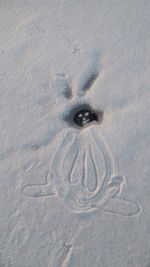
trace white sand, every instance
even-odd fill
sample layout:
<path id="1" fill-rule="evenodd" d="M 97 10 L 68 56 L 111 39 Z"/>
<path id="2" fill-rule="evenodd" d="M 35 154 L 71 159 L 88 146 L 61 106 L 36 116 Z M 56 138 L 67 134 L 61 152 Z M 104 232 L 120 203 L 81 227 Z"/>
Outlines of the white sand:
<path id="1" fill-rule="evenodd" d="M 0 5 L 0 119 L 0 261 L 0 267 L 150 267 L 150 166 L 149 162 L 150 110 L 150 74 L 150 1 L 144 0 L 104 0 L 82 1 L 30 0 L 1 0 Z M 66 122 L 73 110 L 80 103 L 89 103 L 93 109 L 104 112 L 103 122 L 99 124 L 95 123 L 81 130 Z M 90 79 L 93 74 L 98 76 L 89 87 Z"/>

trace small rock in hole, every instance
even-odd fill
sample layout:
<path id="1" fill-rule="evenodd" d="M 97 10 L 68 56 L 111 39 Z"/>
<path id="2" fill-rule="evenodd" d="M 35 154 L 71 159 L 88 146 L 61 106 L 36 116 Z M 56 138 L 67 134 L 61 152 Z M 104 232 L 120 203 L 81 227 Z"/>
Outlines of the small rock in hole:
<path id="1" fill-rule="evenodd" d="M 80 103 L 76 106 L 72 107 L 68 114 L 63 117 L 64 121 L 65 121 L 71 126 L 77 128 L 81 128 L 79 129 L 92 125 L 90 124 L 95 123 L 100 124 L 103 120 L 103 114 L 104 114 L 103 110 L 96 111 L 87 103 Z"/>
<path id="2" fill-rule="evenodd" d="M 82 109 L 80 110 L 75 114 L 73 119 L 75 123 L 79 126 L 83 127 L 87 125 L 85 124 L 87 124 L 93 121 L 98 121 L 98 117 L 96 113 L 91 111 L 90 109 Z"/>

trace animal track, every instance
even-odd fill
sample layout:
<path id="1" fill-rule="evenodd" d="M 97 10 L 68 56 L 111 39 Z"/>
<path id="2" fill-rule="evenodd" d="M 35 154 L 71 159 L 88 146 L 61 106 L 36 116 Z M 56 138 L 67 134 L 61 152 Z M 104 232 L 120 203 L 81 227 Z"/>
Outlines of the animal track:
<path id="1" fill-rule="evenodd" d="M 103 121 L 103 111 L 96 111 L 92 109 L 90 105 L 85 102 L 83 104 L 80 99 L 77 95 L 76 105 L 73 105 L 73 100 L 69 100 L 71 104 L 69 113 L 65 112 L 64 119 L 70 127 L 59 135 L 62 137 L 58 139 L 62 141 L 61 142 L 55 154 L 52 162 L 51 173 L 47 177 L 45 184 L 31 185 L 25 186 L 22 191 L 25 195 L 34 197 L 55 196 L 62 198 L 71 209 L 78 212 L 87 212 L 98 209 L 111 213 L 127 216 L 132 216 L 140 212 L 140 208 L 135 203 L 119 198 L 126 180 L 124 176 L 117 175 L 115 168 L 114 161 L 108 146 L 100 132 L 98 125 Z M 57 78 L 60 82 L 59 86 L 65 88 L 65 96 L 69 99 L 73 94 L 70 93 L 71 88 L 68 82 L 68 77 L 63 74 L 59 74 Z M 84 86 L 80 91 L 79 96 L 86 93 L 91 87 L 98 77 L 98 72 L 92 72 Z M 86 112 L 89 115 L 86 117 Z"/>

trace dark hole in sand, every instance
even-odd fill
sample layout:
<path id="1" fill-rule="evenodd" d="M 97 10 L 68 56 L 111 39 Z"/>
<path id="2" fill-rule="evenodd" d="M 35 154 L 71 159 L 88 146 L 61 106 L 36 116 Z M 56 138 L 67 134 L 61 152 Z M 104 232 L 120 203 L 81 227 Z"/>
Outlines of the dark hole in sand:
<path id="1" fill-rule="evenodd" d="M 73 108 L 70 112 L 65 118 L 65 121 L 70 125 L 75 127 L 76 128 L 83 128 L 88 126 L 94 123 L 94 124 L 96 123 L 98 124 L 102 122 L 103 118 L 103 111 L 96 111 L 88 104 L 79 104 L 79 105 Z"/>
<path id="2" fill-rule="evenodd" d="M 98 117 L 97 114 L 88 109 L 83 109 L 79 111 L 75 114 L 74 118 L 74 122 L 79 126 L 83 127 L 87 124 L 93 121 L 98 121 Z"/>

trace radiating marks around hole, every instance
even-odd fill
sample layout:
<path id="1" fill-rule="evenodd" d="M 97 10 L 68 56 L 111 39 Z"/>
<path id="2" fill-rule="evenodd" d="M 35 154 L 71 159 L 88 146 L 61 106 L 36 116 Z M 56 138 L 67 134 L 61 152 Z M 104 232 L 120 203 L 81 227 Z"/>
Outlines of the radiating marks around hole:
<path id="1" fill-rule="evenodd" d="M 99 190 L 97 192 L 91 200 L 93 204 L 100 203 L 100 202 L 104 197 L 106 193 L 107 189 L 107 185 L 110 179 L 111 175 L 114 171 L 114 165 L 112 156 L 110 151 L 107 145 L 101 135 L 99 139 L 99 136 L 93 131 L 91 131 L 95 143 L 99 148 L 101 153 L 104 160 L 105 166 L 105 172 L 103 180 Z"/>
<path id="2" fill-rule="evenodd" d="M 91 88 L 91 87 L 94 83 L 98 77 L 99 73 L 97 72 L 93 72 L 89 77 L 84 85 L 81 90 L 83 94 Z"/>
<path id="3" fill-rule="evenodd" d="M 69 80 L 69 76 L 64 74 L 65 73 L 57 73 L 54 78 L 54 79 L 59 90 L 63 94 L 65 98 L 70 99 L 72 99 L 73 96 L 72 87 Z"/>
<path id="4" fill-rule="evenodd" d="M 91 86 L 92 88 L 93 86 L 96 81 L 101 75 L 102 72 L 100 70 L 100 61 L 101 63 L 99 52 L 95 51 L 92 56 L 90 61 L 91 61 L 90 65 L 87 69 L 84 74 L 81 78 L 79 84 L 78 92 L 77 92 L 79 97 L 86 95 L 87 91 L 90 90 Z"/>
<path id="5" fill-rule="evenodd" d="M 96 189 L 98 184 L 97 183 L 97 170 L 95 161 L 92 148 L 90 144 L 89 146 L 88 154 L 88 158 L 89 164 L 87 163 L 89 166 L 87 166 L 88 168 L 87 184 L 87 186 L 90 192 L 94 192 Z"/>
<path id="6" fill-rule="evenodd" d="M 57 196 L 57 192 L 55 186 L 54 187 L 54 182 L 55 182 L 59 188 L 61 180 L 60 179 L 60 175 L 58 174 L 62 173 L 62 162 L 64 161 L 59 162 L 60 163 L 58 167 L 57 165 L 58 165 L 59 157 L 65 157 L 69 148 L 70 148 L 69 143 L 69 141 L 71 141 L 73 137 L 70 133 L 70 132 L 65 135 L 65 136 L 62 143 L 61 142 L 60 148 L 56 153 L 55 158 L 53 162 L 53 168 L 51 169 L 54 169 L 56 173 L 55 181 L 54 181 L 53 174 L 52 172 L 51 176 L 51 180 L 48 178 L 50 178 L 50 174 L 47 172 L 46 171 L 46 176 L 45 183 L 41 184 L 33 184 L 27 185 L 22 188 L 22 193 L 30 197 L 38 197 L 53 196 Z"/>
<path id="7" fill-rule="evenodd" d="M 79 145 L 80 146 L 78 142 L 75 142 L 78 140 L 74 140 L 74 142 L 70 145 L 66 155 L 65 156 L 62 160 L 62 163 L 59 163 L 63 166 L 64 172 L 64 177 L 67 177 L 67 183 L 68 181 L 70 185 L 77 184 L 80 180 L 81 175 L 82 177 L 82 167 L 81 169 L 83 154 L 82 150 L 79 149 Z M 68 166 L 69 164 L 69 168 Z M 62 169 L 61 171 L 63 171 Z"/>
<path id="8" fill-rule="evenodd" d="M 68 176 L 69 180 L 69 183 L 73 184 L 77 181 L 77 177 L 74 176 L 76 176 L 75 172 L 76 162 L 77 164 L 77 159 L 79 154 L 79 150 L 77 150 L 72 162 L 70 171 Z"/>
<path id="9" fill-rule="evenodd" d="M 64 87 L 64 92 L 63 93 L 65 98 L 70 99 L 72 99 L 73 96 L 71 88 L 68 83 L 67 85 L 66 83 L 65 89 Z"/>
<path id="10" fill-rule="evenodd" d="M 28 185 L 23 188 L 23 194 L 34 197 L 57 196 L 62 197 L 68 205 L 70 207 L 77 212 L 90 211 L 96 208 L 100 209 L 108 213 L 112 213 L 125 216 L 132 216 L 137 214 L 140 212 L 140 208 L 134 202 L 126 200 L 120 199 L 118 197 L 122 191 L 122 187 L 125 183 L 124 177 L 118 175 L 118 176 L 111 177 L 116 173 L 115 170 L 113 158 L 107 144 L 104 139 L 93 127 L 88 134 L 88 140 L 84 134 L 76 138 L 76 134 L 74 132 L 70 131 L 65 134 L 61 143 L 54 157 L 52 164 L 53 173 L 51 175 L 52 183 L 48 183 L 48 171 L 46 174 L 46 180 L 44 184 Z M 104 162 L 105 168 L 104 174 L 100 175 L 100 170 L 97 159 L 97 154 L 93 147 L 93 143 L 98 149 L 98 159 L 102 158 Z M 79 159 L 79 169 L 76 164 Z M 67 168 L 66 162 L 72 164 L 68 164 L 69 168 Z M 90 141 L 86 143 L 89 139 Z"/>
<path id="11" fill-rule="evenodd" d="M 81 179 L 81 183 L 84 188 L 86 187 L 85 181 L 86 169 L 86 150 L 84 147 L 83 154 L 83 161 L 82 165 L 83 163 L 83 168 L 82 172 L 81 176 L 82 174 Z"/>
<path id="12" fill-rule="evenodd" d="M 52 183 L 55 189 L 53 189 L 47 179 L 44 184 L 33 185 L 25 186 L 23 190 L 25 195 L 37 197 L 51 195 L 63 197 L 70 206 L 69 200 L 74 202 L 72 207 L 79 212 L 85 210 L 90 211 L 95 207 L 99 208 L 109 199 L 112 203 L 109 204 L 107 211 L 107 207 L 105 212 L 116 213 L 113 206 L 114 196 L 119 195 L 121 191 L 123 183 L 121 178 L 115 176 L 115 179 L 111 180 L 115 170 L 114 165 L 113 158 L 105 141 L 101 135 L 95 133 L 92 128 L 89 138 L 92 137 L 95 144 L 99 149 L 104 162 L 105 168 L 106 169 L 103 175 L 101 176 L 97 160 L 97 156 L 93 148 L 93 143 L 85 143 L 84 138 L 86 136 L 81 135 L 83 139 L 79 141 L 82 141 L 77 148 L 75 142 L 77 130 L 74 135 L 74 133 L 70 131 L 64 138 L 55 154 L 52 164 L 53 173 L 52 174 Z M 97 123 L 102 122 L 103 116 L 103 111 L 94 111 L 89 104 L 83 102 L 84 97 L 82 98 L 93 85 L 96 81 L 99 75 L 98 53 L 95 53 L 91 71 L 86 74 L 87 80 L 83 77 L 76 96 L 78 101 L 78 106 L 72 105 L 72 108 L 67 116 L 64 113 L 64 118 L 70 125 L 75 127 L 73 121 L 78 125 L 79 131 L 83 126 L 87 127 L 93 121 Z M 55 76 L 55 84 L 59 95 L 63 95 L 66 99 L 70 99 L 74 97 L 71 85 L 70 87 L 69 77 L 63 73 L 57 73 Z M 63 245 L 62 253 L 57 266 L 66 266 L 66 260 L 70 250 L 69 246 Z M 39 105 L 46 107 L 50 110 L 49 101 L 49 97 L 46 95 L 38 100 Z M 75 147 L 75 151 L 71 153 L 73 156 L 70 161 L 68 154 L 73 147 Z M 129 201 L 124 201 L 123 204 L 125 209 L 131 202 Z M 70 168 L 64 167 L 66 161 L 72 164 L 68 167 Z M 122 203 L 117 204 L 117 209 L 122 209 Z M 80 161 L 79 168 L 75 165 L 80 157 Z M 39 147 L 32 147 L 32 150 L 37 150 Z M 127 216 L 131 216 L 127 209 Z M 79 179 L 75 178 L 79 175 Z M 81 170 L 78 173 L 77 169 Z M 79 124 L 77 123 L 77 116 Z M 27 168 L 26 171 L 31 170 Z M 133 203 L 133 210 L 135 207 Z"/>

